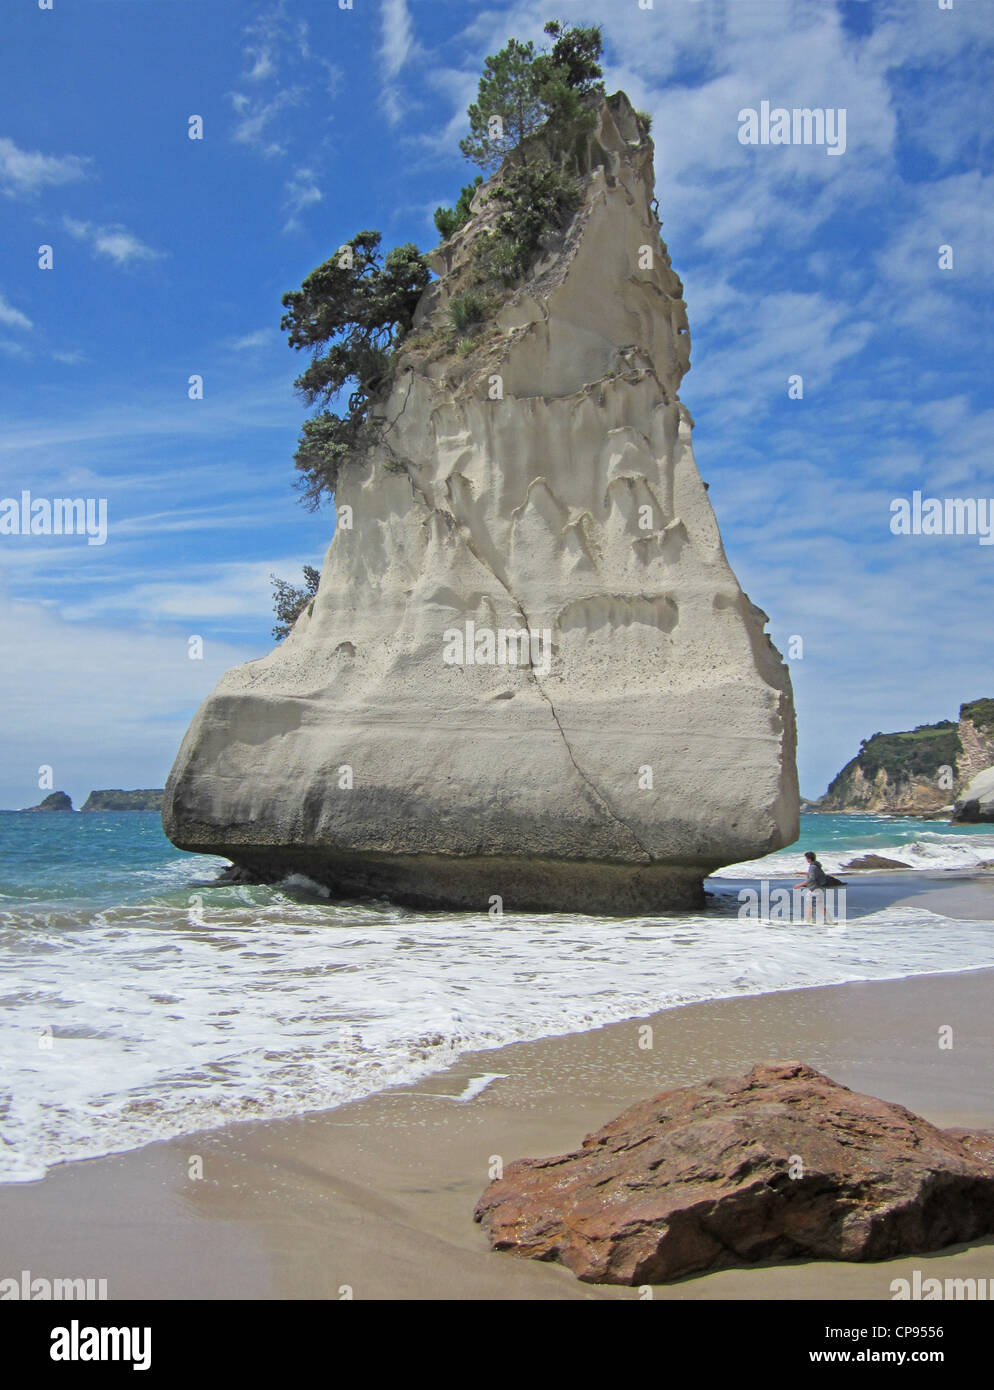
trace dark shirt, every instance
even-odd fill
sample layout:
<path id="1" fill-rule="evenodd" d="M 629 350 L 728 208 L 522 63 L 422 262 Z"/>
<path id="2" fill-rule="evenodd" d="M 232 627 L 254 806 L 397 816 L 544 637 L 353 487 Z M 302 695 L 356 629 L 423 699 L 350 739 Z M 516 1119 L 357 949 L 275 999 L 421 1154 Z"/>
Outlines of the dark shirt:
<path id="1" fill-rule="evenodd" d="M 806 885 L 809 888 L 824 888 L 826 881 L 826 875 L 820 863 L 816 860 L 809 864 Z"/>

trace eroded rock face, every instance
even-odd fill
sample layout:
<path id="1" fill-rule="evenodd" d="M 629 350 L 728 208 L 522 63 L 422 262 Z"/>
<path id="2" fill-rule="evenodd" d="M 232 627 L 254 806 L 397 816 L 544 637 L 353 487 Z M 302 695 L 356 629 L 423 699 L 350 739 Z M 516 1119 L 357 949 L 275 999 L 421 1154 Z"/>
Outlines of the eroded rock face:
<path id="1" fill-rule="evenodd" d="M 994 729 L 981 718 L 980 711 L 989 701 L 979 700 L 964 703 L 961 707 L 958 730 L 961 752 L 957 760 L 957 783 L 963 795 L 971 781 L 981 773 L 994 767 Z"/>
<path id="2" fill-rule="evenodd" d="M 761 1064 L 742 1076 L 721 1078 L 664 1093 L 638 1104 L 583 1141 L 581 1149 L 563 1156 L 514 1162 L 485 1191 L 475 1211 L 494 1249 L 564 1264 L 583 1281 L 633 1285 L 666 1281 L 735 1265 L 800 1258 L 863 1261 L 931 1251 L 994 1232 L 994 1134 L 957 1130 L 941 1131 L 904 1108 L 851 1091 L 799 1062 Z"/>
<path id="3" fill-rule="evenodd" d="M 690 360 L 685 305 L 653 212 L 652 146 L 621 94 L 601 108 L 580 209 L 563 238 L 462 357 L 437 352 L 450 281 L 429 286 L 385 406 L 382 442 L 368 460 L 345 467 L 335 503 L 352 511 L 328 550 L 314 607 L 271 655 L 228 672 L 191 725 L 167 784 L 162 815 L 167 835 L 182 848 L 222 854 L 263 875 L 300 870 L 344 893 L 385 894 L 414 904 L 484 908 L 494 894 L 509 908 L 627 913 L 700 902 L 702 878 L 715 868 L 790 844 L 798 834 L 794 717 L 788 673 L 728 563 L 691 447 L 692 420 L 676 394 Z M 456 278 L 477 229 L 471 222 L 438 263 Z"/>
<path id="4" fill-rule="evenodd" d="M 977 774 L 961 794 L 954 811 L 953 819 L 960 822 L 985 823 L 994 822 L 994 766 Z"/>

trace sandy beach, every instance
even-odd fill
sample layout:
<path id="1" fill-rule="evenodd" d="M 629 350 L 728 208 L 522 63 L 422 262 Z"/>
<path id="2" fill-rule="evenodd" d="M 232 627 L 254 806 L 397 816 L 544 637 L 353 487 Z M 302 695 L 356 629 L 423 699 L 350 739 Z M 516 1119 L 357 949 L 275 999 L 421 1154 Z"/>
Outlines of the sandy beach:
<path id="1" fill-rule="evenodd" d="M 495 1155 L 504 1160 L 565 1152 L 632 1102 L 664 1089 L 743 1069 L 762 1059 L 800 1059 L 846 1085 L 907 1106 L 937 1124 L 994 1128 L 994 969 L 879 982 L 854 983 L 691 1004 L 594 1030 L 464 1055 L 459 1064 L 412 1087 L 396 1087 L 339 1108 L 284 1121 L 245 1122 L 116 1155 L 54 1167 L 42 1181 L 0 1187 L 0 1275 L 106 1278 L 110 1298 L 171 1299 L 338 1299 L 634 1299 L 637 1290 L 583 1285 L 564 1269 L 490 1252 L 471 1215 Z M 724 1271 L 653 1289 L 662 1299 L 890 1299 L 890 1281 L 921 1268 L 927 1275 L 994 1278 L 994 1239 L 933 1254 L 874 1264 L 805 1263 Z M 886 875 L 867 889 L 899 903 L 926 894 L 947 913 L 989 917 L 993 882 Z M 942 1026 L 953 1027 L 953 1048 L 937 1046 Z"/>

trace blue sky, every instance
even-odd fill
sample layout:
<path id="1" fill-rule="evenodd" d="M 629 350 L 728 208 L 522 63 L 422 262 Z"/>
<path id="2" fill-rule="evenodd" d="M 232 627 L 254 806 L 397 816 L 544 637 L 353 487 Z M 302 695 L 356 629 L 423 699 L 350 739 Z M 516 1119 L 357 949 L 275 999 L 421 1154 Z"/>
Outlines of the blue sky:
<path id="1" fill-rule="evenodd" d="M 191 715 L 225 668 L 271 649 L 270 572 L 297 579 L 303 563 L 321 564 L 334 513 L 307 514 L 293 488 L 292 456 L 304 408 L 291 390 L 300 362 L 279 333 L 280 297 L 361 227 L 381 229 L 385 244 L 437 242 L 430 214 L 475 173 L 457 151 L 483 59 L 511 36 L 538 38 L 547 17 L 603 25 L 606 84 L 652 114 L 662 231 L 686 290 L 694 353 L 681 393 L 696 421 L 695 448 L 733 567 L 782 651 L 799 635 L 804 656 L 790 662 L 798 709 L 802 790 L 817 795 L 867 734 L 955 715 L 960 701 L 994 693 L 991 647 L 994 549 L 968 536 L 892 536 L 890 500 L 912 494 L 993 498 L 991 67 L 994 7 L 981 0 L 823 0 L 677 0 L 486 4 L 461 0 L 297 0 L 53 0 L 52 11 L 8 0 L 0 31 L 0 495 L 107 497 L 110 535 L 102 547 L 78 537 L 0 536 L 0 697 L 5 731 L 0 806 L 34 804 L 40 764 L 79 802 L 92 787 L 161 786 Z M 761 104 L 847 109 L 847 151 L 739 144 L 738 111 Z M 204 400 L 187 399 L 190 375 L 204 377 Z M 38 269 L 38 246 L 53 246 L 54 269 Z M 787 398 L 791 375 L 803 375 L 804 400 Z M 192 114 L 204 117 L 204 140 L 187 138 Z M 204 660 L 188 659 L 192 635 L 204 639 Z M 939 269 L 939 246 L 953 247 L 953 269 Z"/>

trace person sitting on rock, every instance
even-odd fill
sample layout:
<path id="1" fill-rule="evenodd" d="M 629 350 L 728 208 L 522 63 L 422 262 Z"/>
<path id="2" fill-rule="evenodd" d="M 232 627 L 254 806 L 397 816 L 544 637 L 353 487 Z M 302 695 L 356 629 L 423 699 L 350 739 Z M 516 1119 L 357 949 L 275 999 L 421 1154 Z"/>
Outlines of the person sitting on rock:
<path id="1" fill-rule="evenodd" d="M 816 906 L 821 908 L 821 920 L 834 924 L 834 918 L 827 911 L 825 904 L 825 891 L 828 877 L 813 851 L 807 851 L 804 856 L 808 866 L 806 879 L 793 885 L 794 889 L 803 888 L 806 896 L 805 909 L 805 922 L 812 922 L 812 909 Z"/>

